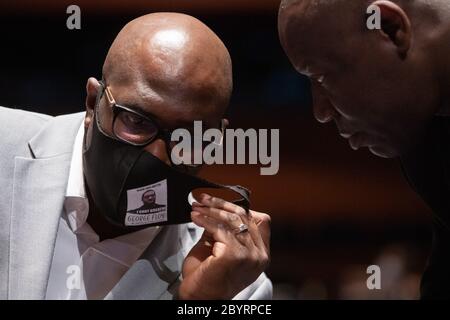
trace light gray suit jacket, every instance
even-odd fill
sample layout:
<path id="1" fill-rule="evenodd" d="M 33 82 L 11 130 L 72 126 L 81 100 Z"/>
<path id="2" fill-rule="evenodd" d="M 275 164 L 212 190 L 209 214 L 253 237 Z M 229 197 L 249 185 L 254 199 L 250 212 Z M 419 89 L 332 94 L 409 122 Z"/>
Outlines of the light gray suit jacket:
<path id="1" fill-rule="evenodd" d="M 0 107 L 0 185 L 1 189 L 0 214 L 0 299 L 44 299 L 48 282 L 59 221 L 64 201 L 74 140 L 77 132 L 84 118 L 84 112 L 55 117 L 19 110 L 8 109 Z M 185 257 L 201 235 L 202 230 L 191 223 L 164 227 L 160 233 L 142 255 L 107 296 L 106 299 L 172 299 L 180 283 L 181 266 Z M 235 299 L 271 299 L 272 287 L 270 280 L 263 273 L 257 281 L 236 296 Z"/>

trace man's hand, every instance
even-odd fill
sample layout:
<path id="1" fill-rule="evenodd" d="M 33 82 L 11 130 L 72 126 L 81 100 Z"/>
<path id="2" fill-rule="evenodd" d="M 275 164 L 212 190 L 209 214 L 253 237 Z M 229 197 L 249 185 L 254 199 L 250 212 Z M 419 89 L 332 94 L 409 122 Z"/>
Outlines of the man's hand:
<path id="1" fill-rule="evenodd" d="M 243 208 L 221 199 L 202 194 L 198 203 L 193 203 L 191 216 L 194 223 L 205 229 L 201 239 L 192 249 L 186 258 L 183 265 L 183 280 L 179 289 L 179 299 L 230 299 L 255 281 L 268 265 L 270 257 L 270 217 L 265 214 L 251 211 L 248 215 Z M 248 225 L 248 231 L 238 232 L 240 224 Z"/>

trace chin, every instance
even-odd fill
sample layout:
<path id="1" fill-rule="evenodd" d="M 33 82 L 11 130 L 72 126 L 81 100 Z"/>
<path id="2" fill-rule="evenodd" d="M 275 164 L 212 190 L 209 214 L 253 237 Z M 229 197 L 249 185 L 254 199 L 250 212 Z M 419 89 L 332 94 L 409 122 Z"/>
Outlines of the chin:
<path id="1" fill-rule="evenodd" d="M 384 146 L 370 146 L 372 147 L 368 147 L 370 151 L 370 152 L 379 157 L 388 159 L 400 157 L 400 153 L 392 148 Z"/>

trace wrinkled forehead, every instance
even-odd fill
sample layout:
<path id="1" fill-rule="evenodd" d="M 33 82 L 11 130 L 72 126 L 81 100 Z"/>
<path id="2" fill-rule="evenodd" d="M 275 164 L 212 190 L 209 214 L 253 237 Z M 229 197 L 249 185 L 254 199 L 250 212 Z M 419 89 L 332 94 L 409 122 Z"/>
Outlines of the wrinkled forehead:
<path id="1" fill-rule="evenodd" d="M 112 91 L 115 99 L 118 104 L 128 107 L 152 118 L 163 128 L 171 130 L 177 128 L 188 128 L 192 127 L 194 121 L 201 120 L 205 127 L 216 127 L 225 112 L 226 105 L 220 106 L 213 99 L 208 96 L 212 93 L 207 92 L 203 98 L 201 93 L 192 92 L 190 93 L 183 89 L 174 87 L 169 89 L 166 88 L 162 89 L 157 85 L 143 81 L 138 81 L 124 86 L 114 86 Z"/>
<path id="2" fill-rule="evenodd" d="M 231 85 L 218 67 L 214 69 L 210 66 L 200 66 L 194 63 L 184 65 L 185 70 L 179 76 L 176 70 L 179 68 L 176 61 L 171 67 L 171 61 L 164 65 L 167 72 L 155 69 L 152 65 L 141 64 L 134 74 L 128 81 L 112 82 L 108 84 L 117 103 L 148 115 L 161 121 L 160 125 L 167 128 L 183 127 L 191 123 L 195 120 L 201 120 L 210 126 L 215 125 L 225 112 L 231 92 Z"/>

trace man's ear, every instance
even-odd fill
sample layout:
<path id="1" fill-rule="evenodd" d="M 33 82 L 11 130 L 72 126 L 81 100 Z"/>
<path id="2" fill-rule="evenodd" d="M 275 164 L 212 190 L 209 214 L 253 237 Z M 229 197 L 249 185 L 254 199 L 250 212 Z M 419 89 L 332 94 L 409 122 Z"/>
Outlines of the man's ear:
<path id="1" fill-rule="evenodd" d="M 371 3 L 380 9 L 381 23 L 381 29 L 380 31 L 382 35 L 390 40 L 396 47 L 400 56 L 405 58 L 410 48 L 412 35 L 411 24 L 409 18 L 403 9 L 395 3 L 385 0 L 379 0 Z"/>
<path id="2" fill-rule="evenodd" d="M 85 127 L 88 128 L 94 116 L 94 112 L 96 107 L 97 97 L 98 94 L 100 90 L 100 84 L 96 78 L 90 77 L 87 82 L 86 89 L 87 96 L 86 97 L 86 110 L 85 123 Z"/>

